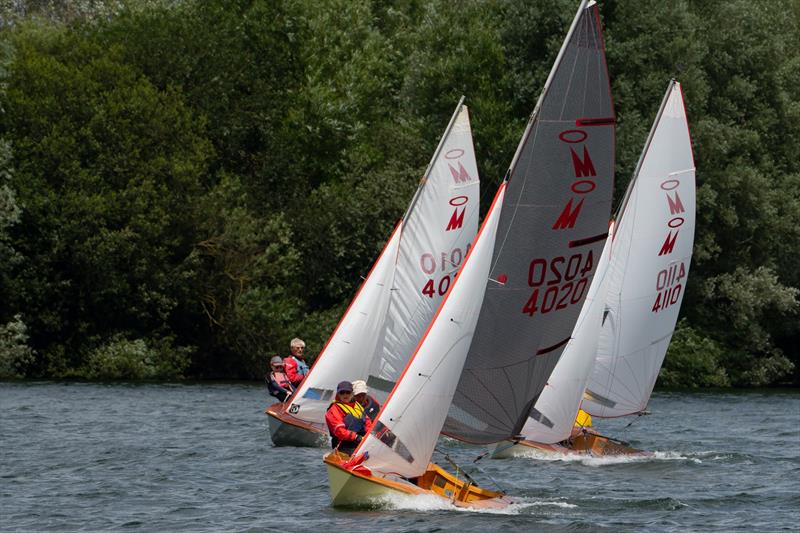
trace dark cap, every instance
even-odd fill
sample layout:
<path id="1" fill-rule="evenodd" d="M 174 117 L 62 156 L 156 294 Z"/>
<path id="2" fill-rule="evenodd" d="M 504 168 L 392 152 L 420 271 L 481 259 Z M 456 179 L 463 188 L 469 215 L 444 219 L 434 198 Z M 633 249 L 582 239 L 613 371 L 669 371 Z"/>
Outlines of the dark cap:
<path id="1" fill-rule="evenodd" d="M 347 381 L 341 381 L 337 386 L 337 393 L 346 392 L 352 392 L 353 388 L 351 382 Z"/>

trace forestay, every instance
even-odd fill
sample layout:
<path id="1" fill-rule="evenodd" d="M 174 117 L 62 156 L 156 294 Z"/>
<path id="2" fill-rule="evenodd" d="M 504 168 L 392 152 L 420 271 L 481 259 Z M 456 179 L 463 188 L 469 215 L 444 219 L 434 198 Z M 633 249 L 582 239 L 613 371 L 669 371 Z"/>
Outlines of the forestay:
<path id="1" fill-rule="evenodd" d="M 612 249 L 612 239 L 607 239 L 586 299 L 569 342 L 546 384 L 521 432 L 526 440 L 548 444 L 560 442 L 568 438 L 571 434 L 587 381 L 594 363 L 605 303 L 608 275 L 608 266 Z"/>
<path id="2" fill-rule="evenodd" d="M 605 313 L 596 360 L 581 406 L 593 416 L 612 417 L 645 411 L 674 329 L 686 284 L 692 252 L 695 221 L 695 170 L 690 138 L 680 84 L 672 80 L 665 96 L 622 206 L 615 233 L 609 272 L 609 285 Z M 635 268 L 628 267 L 635 262 Z"/>
<path id="3" fill-rule="evenodd" d="M 366 379 L 376 397 L 383 400 L 402 370 L 462 263 L 477 231 L 479 211 L 479 182 L 468 111 L 461 99 L 405 215 L 398 224 L 384 249 L 317 359 L 309 374 L 293 398 L 288 409 L 293 416 L 311 423 L 323 424 L 325 413 L 333 398 L 335 385 L 342 380 Z"/>
<path id="4" fill-rule="evenodd" d="M 582 3 L 525 132 L 509 172 L 489 279 L 481 313 L 443 433 L 468 442 L 488 444 L 518 435 L 570 337 L 587 294 L 607 235 L 613 185 L 614 153 L 614 116 L 597 5 Z"/>

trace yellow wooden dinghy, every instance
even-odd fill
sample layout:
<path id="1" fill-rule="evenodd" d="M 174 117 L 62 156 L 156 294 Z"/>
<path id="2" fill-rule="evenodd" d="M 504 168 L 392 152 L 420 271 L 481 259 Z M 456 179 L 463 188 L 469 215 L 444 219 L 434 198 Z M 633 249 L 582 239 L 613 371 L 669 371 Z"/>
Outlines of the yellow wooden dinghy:
<path id="1" fill-rule="evenodd" d="M 645 451 L 631 447 L 624 442 L 608 437 L 587 429 L 583 429 L 568 440 L 552 444 L 541 443 L 528 440 L 521 440 L 513 444 L 509 443 L 498 445 L 492 455 L 493 458 L 505 458 L 530 455 L 531 452 L 538 452 L 556 455 L 586 455 L 595 457 L 614 456 L 630 456 L 647 457 L 654 456 L 653 452 Z"/>
<path id="2" fill-rule="evenodd" d="M 390 498 L 394 495 L 430 495 L 443 498 L 456 506 L 489 509 L 501 509 L 513 502 L 502 493 L 478 487 L 466 478 L 460 478 L 449 473 L 434 463 L 430 463 L 422 476 L 407 479 L 395 474 L 373 474 L 368 468 L 358 465 L 353 466 L 350 456 L 335 451 L 323 457 L 328 470 L 331 498 L 334 506 L 369 506 L 381 503 L 383 499 Z"/>

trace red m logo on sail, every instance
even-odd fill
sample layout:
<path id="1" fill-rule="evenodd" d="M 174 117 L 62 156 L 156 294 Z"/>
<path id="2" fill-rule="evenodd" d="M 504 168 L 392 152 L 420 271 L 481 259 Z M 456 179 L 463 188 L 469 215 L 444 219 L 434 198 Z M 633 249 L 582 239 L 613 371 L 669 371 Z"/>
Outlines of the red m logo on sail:
<path id="1" fill-rule="evenodd" d="M 583 203 L 583 199 L 578 203 L 574 210 L 572 211 L 573 199 L 570 199 L 568 203 L 552 227 L 552 229 L 560 229 L 573 228 L 575 224 Z"/>
<path id="2" fill-rule="evenodd" d="M 464 219 L 466 208 L 464 208 L 459 213 L 459 209 L 455 209 L 447 226 L 446 231 L 457 229 L 462 227 Z"/>
<path id="3" fill-rule="evenodd" d="M 455 182 L 458 183 L 463 183 L 467 182 L 471 180 L 471 178 L 466 170 L 460 162 L 459 167 L 457 171 L 452 165 L 448 164 L 448 166 Z"/>
<path id="4" fill-rule="evenodd" d="M 575 151 L 571 147 L 570 149 L 576 177 L 595 176 L 596 172 L 586 146 L 584 146 L 583 155 L 583 159 L 581 159 Z"/>
<path id="5" fill-rule="evenodd" d="M 679 231 L 676 231 L 673 235 L 670 231 L 670 233 L 666 238 L 664 243 L 658 255 L 659 256 L 672 253 L 674 246 L 676 242 Z"/>
<path id="6" fill-rule="evenodd" d="M 667 198 L 669 206 L 670 212 L 673 216 L 678 213 L 683 213 L 685 210 L 679 197 L 679 196 L 676 190 L 674 200 L 667 193 Z"/>

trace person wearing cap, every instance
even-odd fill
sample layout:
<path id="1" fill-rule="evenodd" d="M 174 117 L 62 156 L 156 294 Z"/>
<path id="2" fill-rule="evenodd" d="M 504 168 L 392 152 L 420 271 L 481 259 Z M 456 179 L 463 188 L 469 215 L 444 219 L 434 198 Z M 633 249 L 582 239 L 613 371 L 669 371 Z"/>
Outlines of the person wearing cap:
<path id="1" fill-rule="evenodd" d="M 267 377 L 267 381 L 269 393 L 280 401 L 285 402 L 288 397 L 293 393 L 295 389 L 284 369 L 284 363 L 280 356 L 276 355 L 271 358 L 270 363 L 271 370 Z"/>
<path id="2" fill-rule="evenodd" d="M 309 372 L 309 368 L 307 364 L 304 360 L 304 352 L 306 345 L 303 339 L 295 338 L 290 341 L 290 347 L 291 355 L 283 360 L 286 373 L 292 383 L 293 387 L 297 388 Z"/>
<path id="3" fill-rule="evenodd" d="M 362 380 L 356 380 L 352 382 L 354 400 L 363 407 L 365 419 L 368 419 L 373 422 L 376 418 L 380 410 L 380 405 L 373 397 L 368 394 L 368 388 L 366 382 Z"/>
<path id="4" fill-rule="evenodd" d="M 353 384 L 348 381 L 342 381 L 337 385 L 335 401 L 331 403 L 326 413 L 325 419 L 331 436 L 331 447 L 347 454 L 352 454 L 367 432 L 368 428 L 365 422 L 363 407 L 353 399 Z"/>

